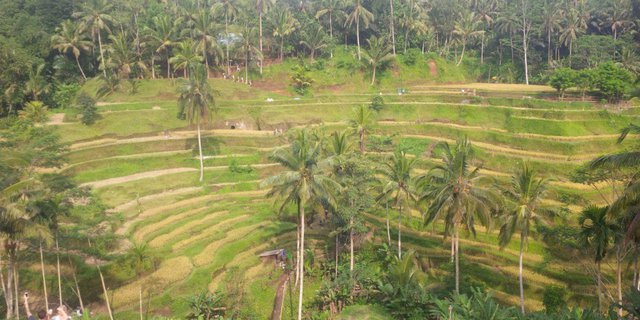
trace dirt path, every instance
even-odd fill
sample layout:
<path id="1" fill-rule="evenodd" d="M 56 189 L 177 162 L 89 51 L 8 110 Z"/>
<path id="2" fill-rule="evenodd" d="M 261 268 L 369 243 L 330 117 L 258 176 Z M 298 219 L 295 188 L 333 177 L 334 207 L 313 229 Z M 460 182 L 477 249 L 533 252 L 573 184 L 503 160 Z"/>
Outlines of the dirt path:
<path id="1" fill-rule="evenodd" d="M 290 277 L 290 273 L 285 273 L 281 275 L 278 281 L 278 285 L 276 295 L 274 300 L 274 304 L 273 309 L 270 320 L 281 320 L 282 317 L 283 305 L 285 294 L 285 289 Z"/>
<path id="2" fill-rule="evenodd" d="M 70 124 L 68 123 L 64 123 L 64 118 L 65 114 L 63 113 L 58 113 L 51 115 L 51 116 L 46 124 L 49 125 L 61 125 Z"/>

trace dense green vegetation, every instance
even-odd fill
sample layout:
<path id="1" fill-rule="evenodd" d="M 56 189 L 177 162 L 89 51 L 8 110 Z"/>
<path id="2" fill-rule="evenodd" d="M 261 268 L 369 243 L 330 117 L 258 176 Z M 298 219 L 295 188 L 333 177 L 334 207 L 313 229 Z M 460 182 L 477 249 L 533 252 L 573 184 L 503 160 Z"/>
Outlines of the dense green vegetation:
<path id="1" fill-rule="evenodd" d="M 265 319 L 640 319 L 640 278 L 638 110 L 637 104 L 639 4 L 631 0 L 570 1 L 440 0 L 260 0 L 106 1 L 0 0 L 0 237 L 3 242 L 0 267 L 2 311 L 8 320 L 24 316 L 26 299 L 34 311 L 64 304 L 85 311 L 84 318 L 111 319 Z"/>

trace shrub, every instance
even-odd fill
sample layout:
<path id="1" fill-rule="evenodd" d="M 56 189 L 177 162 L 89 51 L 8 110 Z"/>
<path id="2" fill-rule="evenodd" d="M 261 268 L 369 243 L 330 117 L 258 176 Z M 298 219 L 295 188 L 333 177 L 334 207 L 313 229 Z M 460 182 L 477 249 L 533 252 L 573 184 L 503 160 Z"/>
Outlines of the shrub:
<path id="1" fill-rule="evenodd" d="M 385 104 L 383 98 L 380 96 L 374 96 L 371 101 L 369 108 L 377 112 L 381 111 L 384 108 Z"/>
<path id="2" fill-rule="evenodd" d="M 545 286 L 543 293 L 543 303 L 545 310 L 547 314 L 554 314 L 559 312 L 566 303 L 566 297 L 568 293 L 565 287 L 551 285 L 549 286 Z"/>
<path id="3" fill-rule="evenodd" d="M 595 70 L 595 78 L 594 85 L 602 95 L 605 98 L 610 102 L 619 102 L 623 97 L 631 88 L 634 78 L 630 72 L 618 66 L 612 62 L 608 62 L 600 65 Z"/>
<path id="4" fill-rule="evenodd" d="M 187 300 L 191 311 L 187 317 L 187 319 L 200 319 L 204 320 L 217 319 L 224 317 L 225 313 L 225 309 L 223 303 L 224 296 L 220 292 L 212 293 L 205 291 L 194 295 Z"/>
<path id="5" fill-rule="evenodd" d="M 71 106 L 80 88 L 80 85 L 73 83 L 75 84 L 65 84 L 58 86 L 54 94 L 53 99 L 56 107 L 66 108 Z"/>
<path id="6" fill-rule="evenodd" d="M 293 87 L 295 91 L 299 94 L 304 95 L 307 93 L 314 81 L 308 74 L 309 68 L 303 63 L 295 65 L 292 69 L 293 73 L 291 77 Z"/>
<path id="7" fill-rule="evenodd" d="M 97 112 L 96 100 L 91 97 L 86 93 L 82 93 L 77 96 L 76 102 L 76 106 L 82 115 L 81 122 L 86 125 L 92 125 L 97 120 L 99 116 Z"/>
<path id="8" fill-rule="evenodd" d="M 550 78 L 549 84 L 559 92 L 561 98 L 564 98 L 565 91 L 571 87 L 575 86 L 576 82 L 576 72 L 569 68 L 558 68 Z"/>

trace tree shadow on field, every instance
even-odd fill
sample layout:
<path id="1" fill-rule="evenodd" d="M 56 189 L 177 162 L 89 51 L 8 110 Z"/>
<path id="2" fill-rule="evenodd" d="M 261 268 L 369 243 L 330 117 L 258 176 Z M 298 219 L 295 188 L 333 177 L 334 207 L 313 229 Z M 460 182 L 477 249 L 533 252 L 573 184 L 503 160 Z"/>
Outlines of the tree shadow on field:
<path id="1" fill-rule="evenodd" d="M 216 137 L 208 136 L 202 136 L 202 149 L 203 155 L 208 156 L 219 155 L 221 151 L 220 148 L 224 143 L 222 140 Z M 197 137 L 193 137 L 185 140 L 185 149 L 191 149 L 193 157 L 199 155 L 198 145 L 198 141 Z"/>

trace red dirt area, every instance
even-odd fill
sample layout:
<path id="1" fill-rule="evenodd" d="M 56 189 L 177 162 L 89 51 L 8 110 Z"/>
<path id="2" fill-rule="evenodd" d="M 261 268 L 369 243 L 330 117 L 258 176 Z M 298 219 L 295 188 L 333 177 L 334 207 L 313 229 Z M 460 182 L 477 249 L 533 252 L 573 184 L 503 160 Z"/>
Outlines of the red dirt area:
<path id="1" fill-rule="evenodd" d="M 431 59 L 428 63 L 429 68 L 431 76 L 436 77 L 438 76 L 438 72 L 436 62 L 432 60 Z"/>

